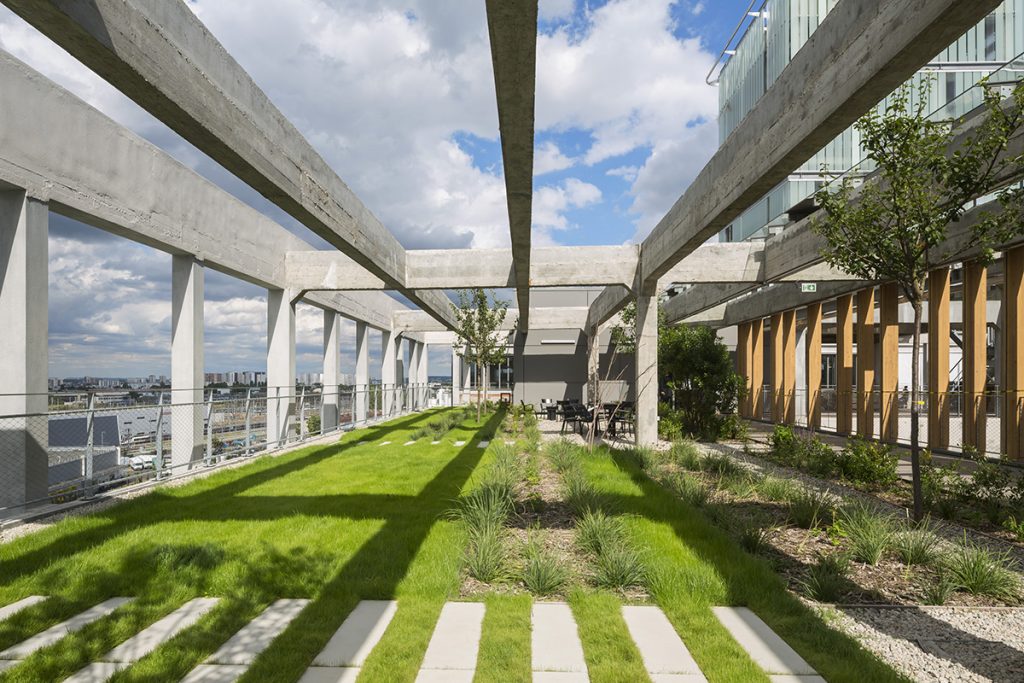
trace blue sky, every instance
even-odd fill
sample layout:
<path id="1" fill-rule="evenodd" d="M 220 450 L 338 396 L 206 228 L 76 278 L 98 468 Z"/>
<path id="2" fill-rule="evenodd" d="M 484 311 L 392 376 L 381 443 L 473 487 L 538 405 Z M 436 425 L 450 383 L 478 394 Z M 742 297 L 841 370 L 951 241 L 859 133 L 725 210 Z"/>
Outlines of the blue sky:
<path id="1" fill-rule="evenodd" d="M 189 0 L 189 6 L 406 248 L 500 247 L 509 243 L 493 83 L 482 0 Z M 535 245 L 623 244 L 642 239 L 683 191 L 717 147 L 717 91 L 703 79 L 748 3 L 743 0 L 612 0 L 603 2 L 542 0 L 538 44 L 537 139 L 534 205 Z M 50 244 L 50 376 L 169 374 L 170 256 L 53 215 Z M 7 11 L 0 8 L 0 46 L 229 191 L 318 246 L 325 244 Z M 262 369 L 265 365 L 265 291 L 211 271 L 206 286 L 206 370 Z M 322 316 L 310 306 L 297 311 L 299 372 L 319 370 Z M 353 370 L 353 325 L 343 326 L 343 372 Z M 447 373 L 450 354 L 445 348 L 431 353 L 431 373 Z"/>

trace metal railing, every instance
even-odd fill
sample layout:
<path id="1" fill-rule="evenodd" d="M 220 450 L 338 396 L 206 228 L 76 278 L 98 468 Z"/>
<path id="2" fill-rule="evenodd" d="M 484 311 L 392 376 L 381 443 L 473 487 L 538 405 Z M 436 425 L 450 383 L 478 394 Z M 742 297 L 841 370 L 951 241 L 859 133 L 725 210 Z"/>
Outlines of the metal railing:
<path id="1" fill-rule="evenodd" d="M 421 409 L 452 404 L 450 389 L 422 384 L 405 385 L 313 386 L 175 390 L 166 389 L 77 391 L 32 395 L 1 395 L 0 434 L 0 512 L 36 503 L 59 503 L 92 496 L 104 491 L 154 479 L 165 479 L 291 446 L 333 432 L 340 432 Z M 23 409 L 38 406 L 35 411 Z"/>

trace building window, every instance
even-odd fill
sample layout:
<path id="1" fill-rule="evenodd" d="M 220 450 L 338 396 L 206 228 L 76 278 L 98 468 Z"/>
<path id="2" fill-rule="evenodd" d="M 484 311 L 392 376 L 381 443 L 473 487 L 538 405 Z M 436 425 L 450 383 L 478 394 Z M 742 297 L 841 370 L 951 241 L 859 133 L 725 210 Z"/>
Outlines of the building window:
<path id="1" fill-rule="evenodd" d="M 996 18 L 995 14 L 989 14 L 984 21 L 985 45 L 985 57 L 986 61 L 996 61 Z"/>
<path id="2" fill-rule="evenodd" d="M 824 388 L 834 388 L 836 385 L 836 355 L 832 354 L 822 354 L 822 365 L 821 386 Z"/>
<path id="3" fill-rule="evenodd" d="M 956 99 L 957 95 L 956 73 L 945 73 L 945 97 L 947 103 L 951 102 Z"/>

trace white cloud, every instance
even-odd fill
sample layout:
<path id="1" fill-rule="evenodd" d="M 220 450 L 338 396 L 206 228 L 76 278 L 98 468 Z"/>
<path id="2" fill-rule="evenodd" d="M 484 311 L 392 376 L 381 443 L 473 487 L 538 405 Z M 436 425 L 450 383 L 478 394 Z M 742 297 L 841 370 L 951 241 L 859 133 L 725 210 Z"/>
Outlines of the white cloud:
<path id="1" fill-rule="evenodd" d="M 694 3 L 690 6 L 690 11 L 694 16 L 698 16 L 702 14 L 706 8 L 705 3 L 701 0 Z"/>
<path id="2" fill-rule="evenodd" d="M 639 171 L 639 167 L 635 166 L 623 166 L 613 168 L 606 171 L 606 175 L 614 177 L 621 177 L 626 181 L 631 183 L 635 181 Z"/>
<path id="3" fill-rule="evenodd" d="M 540 20 L 553 21 L 568 19 L 574 13 L 575 0 L 540 0 L 539 9 L 539 16 Z"/>
<path id="4" fill-rule="evenodd" d="M 601 201 L 602 193 L 595 185 L 573 178 L 568 178 L 559 186 L 546 186 L 536 189 L 533 196 L 533 221 L 534 243 L 540 247 L 555 244 L 551 232 L 567 230 L 572 227 L 565 213 L 568 211 L 593 205 Z"/>
<path id="5" fill-rule="evenodd" d="M 575 160 L 563 154 L 557 144 L 552 141 L 547 141 L 538 147 L 535 152 L 534 165 L 534 176 L 540 176 L 545 174 L 570 168 L 576 164 Z"/>

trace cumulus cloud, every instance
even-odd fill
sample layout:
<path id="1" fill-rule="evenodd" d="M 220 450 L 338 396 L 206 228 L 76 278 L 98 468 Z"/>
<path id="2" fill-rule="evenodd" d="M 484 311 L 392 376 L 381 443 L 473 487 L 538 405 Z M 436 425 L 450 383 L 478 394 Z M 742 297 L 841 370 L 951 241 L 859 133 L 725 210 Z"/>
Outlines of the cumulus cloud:
<path id="1" fill-rule="evenodd" d="M 535 152 L 534 163 L 534 175 L 539 176 L 553 172 L 567 169 L 572 167 L 577 161 L 563 154 L 557 144 L 552 141 L 548 141 L 537 147 Z"/>
<path id="2" fill-rule="evenodd" d="M 539 7 L 539 18 L 543 21 L 555 21 L 568 19 L 574 13 L 575 0 L 540 0 Z"/>
<path id="3" fill-rule="evenodd" d="M 569 210 L 595 205 L 602 199 L 601 190 L 594 185 L 575 178 L 569 178 L 559 185 L 541 187 L 534 191 L 533 200 L 533 225 L 534 243 L 541 247 L 556 244 L 551 233 L 568 229 L 572 226 L 565 214 Z"/>

